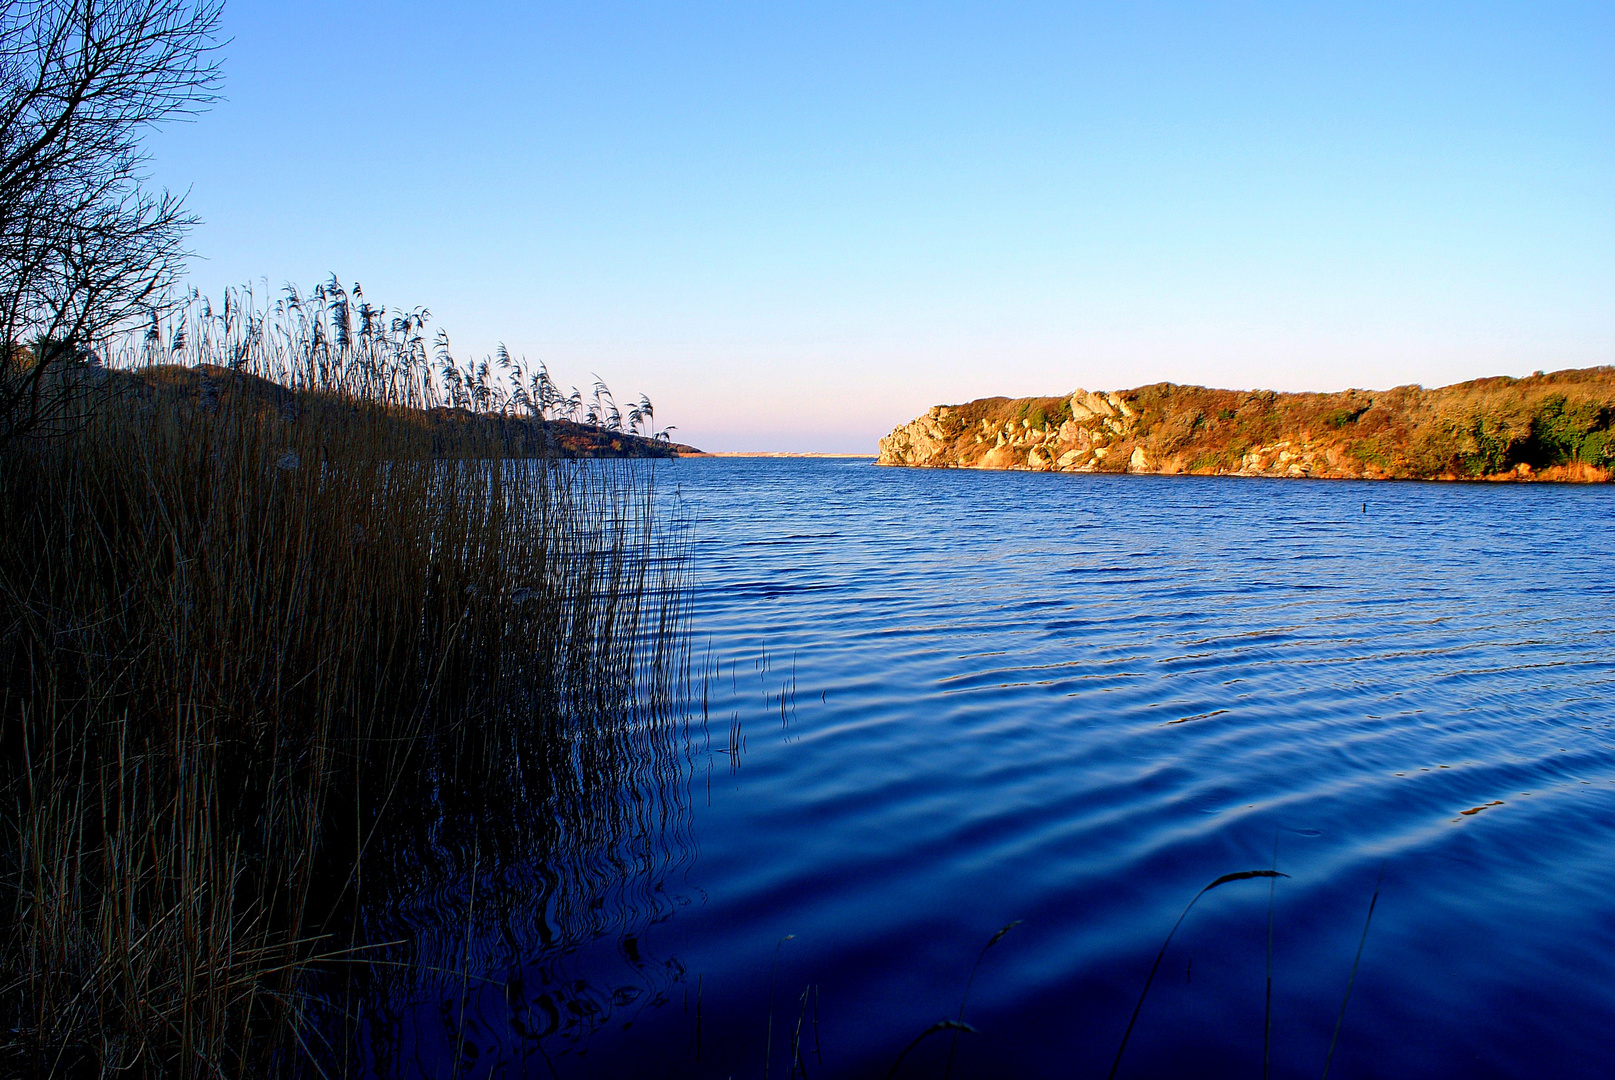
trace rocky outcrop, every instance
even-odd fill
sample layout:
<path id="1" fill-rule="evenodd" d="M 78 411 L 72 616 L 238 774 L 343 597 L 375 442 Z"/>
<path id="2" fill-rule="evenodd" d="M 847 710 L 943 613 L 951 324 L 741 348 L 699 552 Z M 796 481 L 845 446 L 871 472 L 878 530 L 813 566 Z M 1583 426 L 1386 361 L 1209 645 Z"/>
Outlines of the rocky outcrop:
<path id="1" fill-rule="evenodd" d="M 1222 390 L 1165 383 L 1118 392 L 1096 393 L 1081 389 L 1059 398 L 980 399 L 963 405 L 937 406 L 880 440 L 880 465 L 1049 471 L 1347 478 L 1609 480 L 1615 461 L 1615 368 L 1601 367 L 1540 374 L 1525 379 L 1491 378 L 1430 390 L 1410 385 L 1386 391 L 1353 390 L 1332 394 L 1287 394 Z"/>

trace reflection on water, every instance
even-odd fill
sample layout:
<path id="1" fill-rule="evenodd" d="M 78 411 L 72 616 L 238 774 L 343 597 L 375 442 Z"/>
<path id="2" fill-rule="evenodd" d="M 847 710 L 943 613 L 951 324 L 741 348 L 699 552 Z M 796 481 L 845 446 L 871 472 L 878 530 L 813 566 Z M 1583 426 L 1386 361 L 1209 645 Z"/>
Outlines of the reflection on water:
<path id="1" fill-rule="evenodd" d="M 1117 1075 L 1261 1075 L 1317 1075 L 1340 1023 L 1330 1076 L 1601 1076 L 1615 1022 L 1615 556 L 1605 538 L 1615 493 L 1604 489 L 1318 483 L 878 470 L 855 462 L 694 460 L 667 468 L 694 522 L 693 659 L 677 705 L 565 721 L 498 786 L 417 791 L 416 829 L 384 838 L 386 881 L 366 881 L 365 940 L 403 942 L 357 986 L 369 1069 L 380 1076 L 448 1075 L 458 1054 L 464 1076 L 603 1076 L 883 1076 L 917 1034 L 957 1011 L 968 979 L 970 1034 L 930 1036 L 906 1055 L 900 1075 L 960 1076 L 1105 1076 L 1157 955 L 1161 959 Z M 1275 868 L 1288 877 L 1236 878 L 1203 895 L 1162 952 L 1162 942 L 1197 891 L 1226 874 Z M 984 954 L 996 929 L 1023 921 Z"/>
<path id="2" fill-rule="evenodd" d="M 691 901 L 681 879 L 697 852 L 690 819 L 691 729 L 683 700 L 675 697 L 614 713 L 555 716 L 496 777 L 464 784 L 438 773 L 399 797 L 386 818 L 394 824 L 371 841 L 358 932 L 368 963 L 339 966 L 342 994 L 356 1027 L 364 1071 L 380 1075 L 435 1075 L 458 1057 L 468 1076 L 505 1068 L 522 1076 L 548 1053 L 666 1000 L 685 972 L 677 958 L 657 950 L 653 929 Z"/>

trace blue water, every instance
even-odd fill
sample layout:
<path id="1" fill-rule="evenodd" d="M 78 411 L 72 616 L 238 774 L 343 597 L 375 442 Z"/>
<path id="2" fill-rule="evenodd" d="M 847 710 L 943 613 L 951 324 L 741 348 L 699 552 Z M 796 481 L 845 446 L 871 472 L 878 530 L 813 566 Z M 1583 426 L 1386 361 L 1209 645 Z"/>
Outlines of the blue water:
<path id="1" fill-rule="evenodd" d="M 1608 539 L 1615 489 L 1581 487 L 1320 482 L 880 469 L 862 461 L 690 459 L 661 467 L 658 486 L 677 495 L 692 526 L 696 699 L 657 801 L 666 832 L 621 860 L 594 931 L 564 948 L 510 934 L 465 1022 L 468 1075 L 788 1077 L 794 1044 L 811 1076 L 882 1076 L 928 1024 L 954 1014 L 978 956 L 952 1076 L 1106 1076 L 1163 938 L 1197 891 L 1224 873 L 1277 868 L 1285 877 L 1235 880 L 1202 895 L 1166 949 L 1117 1075 L 1263 1076 L 1265 1025 L 1271 1076 L 1319 1076 L 1338 1024 L 1331 1077 L 1607 1076 L 1615 1066 L 1615 555 Z M 543 1025 L 531 1000 L 572 978 L 589 1023 Z M 923 1038 L 898 1075 L 942 1076 L 952 1035 Z"/>

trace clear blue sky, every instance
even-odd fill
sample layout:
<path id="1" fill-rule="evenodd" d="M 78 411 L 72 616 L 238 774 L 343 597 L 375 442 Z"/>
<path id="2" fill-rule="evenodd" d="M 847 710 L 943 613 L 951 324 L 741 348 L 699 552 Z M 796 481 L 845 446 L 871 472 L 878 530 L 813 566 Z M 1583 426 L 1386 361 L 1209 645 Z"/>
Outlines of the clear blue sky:
<path id="1" fill-rule="evenodd" d="M 500 342 L 581 386 L 597 371 L 620 392 L 648 392 L 680 437 L 709 449 L 872 450 L 875 438 L 934 403 L 1169 381 L 1279 389 L 1376 387 L 1615 362 L 1615 4 L 699 4 L 343 4 L 231 0 L 226 10 L 225 99 L 199 120 L 153 138 L 155 179 L 185 189 L 201 216 L 192 281 L 206 292 L 257 278 L 309 285 L 335 271 L 389 306 L 428 306 L 462 352 L 484 353 Z"/>

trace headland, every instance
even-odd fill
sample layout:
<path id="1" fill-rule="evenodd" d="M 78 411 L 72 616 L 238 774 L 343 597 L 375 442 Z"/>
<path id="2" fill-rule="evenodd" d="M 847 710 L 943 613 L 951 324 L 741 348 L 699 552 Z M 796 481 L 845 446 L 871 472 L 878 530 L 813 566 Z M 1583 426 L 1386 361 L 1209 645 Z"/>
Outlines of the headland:
<path id="1" fill-rule="evenodd" d="M 1219 389 L 1163 383 L 1101 394 L 1080 389 L 1066 395 L 1015 399 L 995 397 L 936 407 L 880 440 L 878 464 L 992 470 L 1218 475 L 1360 479 L 1609 481 L 1615 469 L 1615 366 L 1540 373 L 1525 378 L 1493 377 L 1432 389 L 1411 385 L 1380 391 L 1355 389 L 1334 393 L 1286 393 Z"/>

